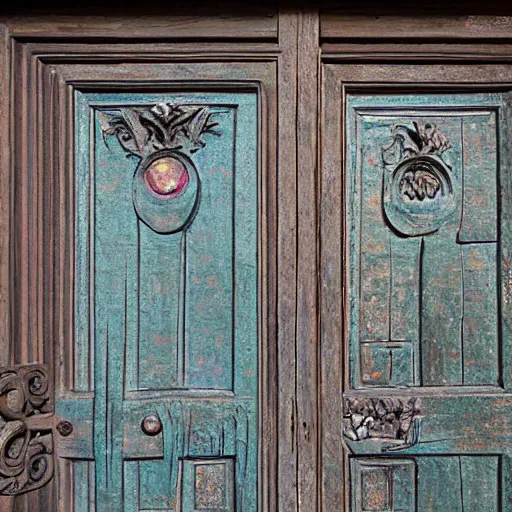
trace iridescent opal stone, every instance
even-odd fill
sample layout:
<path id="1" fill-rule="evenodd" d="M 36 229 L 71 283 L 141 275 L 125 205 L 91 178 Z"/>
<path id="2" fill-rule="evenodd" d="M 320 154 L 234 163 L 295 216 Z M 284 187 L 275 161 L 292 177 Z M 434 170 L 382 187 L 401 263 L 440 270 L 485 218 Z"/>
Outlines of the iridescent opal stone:
<path id="1" fill-rule="evenodd" d="M 172 197 L 178 195 L 186 186 L 189 180 L 187 169 L 180 161 L 170 156 L 165 156 L 152 162 L 144 172 L 144 178 L 149 188 L 156 194 L 160 196 L 167 196 Z"/>

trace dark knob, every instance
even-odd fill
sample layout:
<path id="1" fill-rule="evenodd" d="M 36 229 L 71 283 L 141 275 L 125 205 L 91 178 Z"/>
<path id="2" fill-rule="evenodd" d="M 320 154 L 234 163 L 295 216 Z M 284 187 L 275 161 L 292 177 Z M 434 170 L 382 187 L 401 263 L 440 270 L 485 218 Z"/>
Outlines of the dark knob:
<path id="1" fill-rule="evenodd" d="M 141 426 L 142 430 L 145 434 L 150 436 L 154 436 L 160 433 L 162 429 L 162 425 L 159 417 L 155 414 L 151 414 L 146 416 L 142 422 Z"/>
<path id="2" fill-rule="evenodd" d="M 73 431 L 73 427 L 72 423 L 66 420 L 61 420 L 58 424 L 56 428 L 60 435 L 64 437 L 66 437 L 70 435 Z"/>

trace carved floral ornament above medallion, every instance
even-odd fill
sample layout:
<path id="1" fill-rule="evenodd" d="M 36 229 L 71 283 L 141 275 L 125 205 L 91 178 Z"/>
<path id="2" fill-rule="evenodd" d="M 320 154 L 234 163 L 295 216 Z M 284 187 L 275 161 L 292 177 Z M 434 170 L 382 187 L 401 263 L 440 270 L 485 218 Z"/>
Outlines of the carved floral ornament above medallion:
<path id="1" fill-rule="evenodd" d="M 133 177 L 133 203 L 138 216 L 147 225 L 157 233 L 167 234 L 185 230 L 192 221 L 197 211 L 200 195 L 200 177 L 190 156 L 207 145 L 203 138 L 206 134 L 220 137 L 221 133 L 215 128 L 219 125 L 212 119 L 216 115 L 208 106 L 183 105 L 172 103 L 161 103 L 148 107 L 127 107 L 98 111 L 98 116 L 105 143 L 108 148 L 108 138 L 114 135 L 127 156 L 141 159 Z"/>
<path id="2" fill-rule="evenodd" d="M 398 124 L 392 128 L 392 139 L 382 146 L 382 159 L 384 167 L 383 192 L 383 206 L 386 219 L 391 229 L 402 236 L 421 236 L 430 234 L 436 231 L 447 222 L 456 209 L 456 203 L 454 199 L 450 166 L 443 160 L 443 153 L 452 147 L 446 135 L 441 132 L 434 123 L 426 123 L 422 126 L 413 121 L 413 128 Z"/>

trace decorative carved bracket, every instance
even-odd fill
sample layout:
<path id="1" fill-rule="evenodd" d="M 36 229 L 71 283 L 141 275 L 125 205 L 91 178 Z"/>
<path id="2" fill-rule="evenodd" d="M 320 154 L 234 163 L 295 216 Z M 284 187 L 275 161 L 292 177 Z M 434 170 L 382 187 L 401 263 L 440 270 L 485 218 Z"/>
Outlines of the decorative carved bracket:
<path id="1" fill-rule="evenodd" d="M 18 495 L 44 486 L 53 477 L 53 444 L 52 429 L 53 407 L 50 401 L 50 384 L 46 368 L 41 365 L 31 365 L 0 369 L 0 495 Z"/>
<path id="2" fill-rule="evenodd" d="M 382 447 L 382 451 L 394 451 L 406 449 L 418 443 L 420 434 L 420 426 L 421 400 L 417 398 L 402 399 L 398 398 L 349 398 L 345 400 L 343 425 L 345 437 L 351 441 L 362 441 L 368 439 L 390 442 Z"/>

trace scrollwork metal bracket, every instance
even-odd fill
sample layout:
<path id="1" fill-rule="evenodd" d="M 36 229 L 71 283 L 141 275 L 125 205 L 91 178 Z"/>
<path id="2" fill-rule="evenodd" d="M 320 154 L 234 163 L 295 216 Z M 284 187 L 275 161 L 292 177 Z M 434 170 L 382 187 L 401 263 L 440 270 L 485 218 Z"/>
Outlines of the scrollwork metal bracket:
<path id="1" fill-rule="evenodd" d="M 0 495 L 17 495 L 40 488 L 50 481 L 53 475 L 53 405 L 51 399 L 51 388 L 47 368 L 43 365 L 32 365 L 0 368 Z"/>

